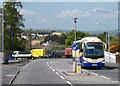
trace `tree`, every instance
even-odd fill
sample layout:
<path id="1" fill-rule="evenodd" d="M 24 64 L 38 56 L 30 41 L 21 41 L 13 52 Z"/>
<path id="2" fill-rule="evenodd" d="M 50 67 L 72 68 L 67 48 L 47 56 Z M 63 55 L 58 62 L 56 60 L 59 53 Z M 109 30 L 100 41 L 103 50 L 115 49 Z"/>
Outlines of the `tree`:
<path id="1" fill-rule="evenodd" d="M 17 46 L 13 46 L 16 45 L 17 42 L 19 46 L 18 39 L 21 44 L 21 42 L 18 38 L 17 36 L 22 32 L 21 27 L 24 27 L 23 20 L 24 22 L 23 16 L 21 15 L 19 10 L 17 10 L 22 8 L 22 6 L 21 2 L 6 2 L 4 8 L 4 17 L 5 23 L 4 21 L 5 31 L 5 49 L 12 50 L 16 49 Z"/>
<path id="2" fill-rule="evenodd" d="M 106 34 L 100 33 L 97 37 L 102 40 L 102 41 L 106 43 Z"/>
<path id="3" fill-rule="evenodd" d="M 66 36 L 65 34 L 64 34 L 60 36 L 54 35 L 50 36 L 50 35 L 46 37 L 45 36 L 44 42 L 50 41 L 51 39 L 52 42 L 56 42 L 60 44 L 65 44 Z"/>
<path id="4" fill-rule="evenodd" d="M 74 41 L 74 30 L 72 30 L 72 31 L 68 33 L 66 38 L 65 43 L 68 47 L 68 45 L 72 45 L 72 44 Z M 89 35 L 91 34 L 83 32 L 79 31 L 76 31 L 76 40 L 81 40 L 79 39 L 83 38 L 87 36 L 91 36 Z"/>

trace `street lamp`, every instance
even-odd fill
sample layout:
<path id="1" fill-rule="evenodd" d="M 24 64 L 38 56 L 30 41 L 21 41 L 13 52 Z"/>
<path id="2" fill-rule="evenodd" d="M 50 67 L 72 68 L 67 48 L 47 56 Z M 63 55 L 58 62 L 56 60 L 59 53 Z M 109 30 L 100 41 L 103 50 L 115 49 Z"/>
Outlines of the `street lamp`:
<path id="1" fill-rule="evenodd" d="M 76 26 L 77 20 L 79 18 L 74 18 L 75 29 L 74 32 L 74 40 L 75 42 L 74 42 L 76 46 Z M 76 60 L 76 49 L 75 51 L 75 55 L 73 65 L 73 69 L 76 73 L 76 63 L 77 65 Z"/>
<path id="2" fill-rule="evenodd" d="M 110 59 L 110 34 L 109 25 L 110 27 L 109 15 L 108 11 L 100 10 L 93 10 L 100 13 L 106 13 L 106 15 L 108 18 L 108 46 L 109 58 L 109 62 L 111 62 Z M 106 24 L 102 24 L 102 25 L 106 25 L 107 26 Z"/>
<path id="3" fill-rule="evenodd" d="M 110 36 L 109 29 L 108 27 L 108 32 L 106 34 L 106 45 L 108 42 L 108 48 L 107 49 L 109 53 L 109 63 L 110 61 Z M 99 25 L 103 25 L 107 27 L 107 25 L 103 23 L 96 23 Z"/>
<path id="4" fill-rule="evenodd" d="M 76 45 L 76 23 L 78 18 L 74 18 L 75 27 L 74 34 L 74 39 Z"/>

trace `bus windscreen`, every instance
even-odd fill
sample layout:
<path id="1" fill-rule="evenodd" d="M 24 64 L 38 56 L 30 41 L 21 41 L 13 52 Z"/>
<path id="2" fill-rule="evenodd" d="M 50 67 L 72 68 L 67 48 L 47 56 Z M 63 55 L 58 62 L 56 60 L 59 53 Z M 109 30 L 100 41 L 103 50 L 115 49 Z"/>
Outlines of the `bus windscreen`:
<path id="1" fill-rule="evenodd" d="M 85 48 L 84 49 L 85 57 L 88 58 L 97 58 L 104 57 L 104 47 L 102 43 L 98 42 L 88 42 L 90 43 L 86 43 L 84 46 Z"/>

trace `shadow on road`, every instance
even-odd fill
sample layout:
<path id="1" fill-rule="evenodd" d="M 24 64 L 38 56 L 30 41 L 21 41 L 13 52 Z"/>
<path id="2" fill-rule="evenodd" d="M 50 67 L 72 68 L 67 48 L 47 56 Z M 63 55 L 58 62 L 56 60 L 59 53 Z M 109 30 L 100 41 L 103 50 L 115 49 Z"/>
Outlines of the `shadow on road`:
<path id="1" fill-rule="evenodd" d="M 82 69 L 93 70 L 111 70 L 118 69 L 118 67 L 106 66 L 101 68 L 97 67 L 84 68 Z"/>

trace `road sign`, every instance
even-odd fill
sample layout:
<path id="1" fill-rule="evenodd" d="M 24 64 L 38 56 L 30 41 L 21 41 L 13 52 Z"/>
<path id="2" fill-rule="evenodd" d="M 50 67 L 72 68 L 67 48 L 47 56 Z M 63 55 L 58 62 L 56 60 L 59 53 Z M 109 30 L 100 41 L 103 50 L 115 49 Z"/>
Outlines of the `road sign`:
<path id="1" fill-rule="evenodd" d="M 74 50 L 78 50 L 78 45 L 74 44 L 72 46 L 73 51 Z"/>

